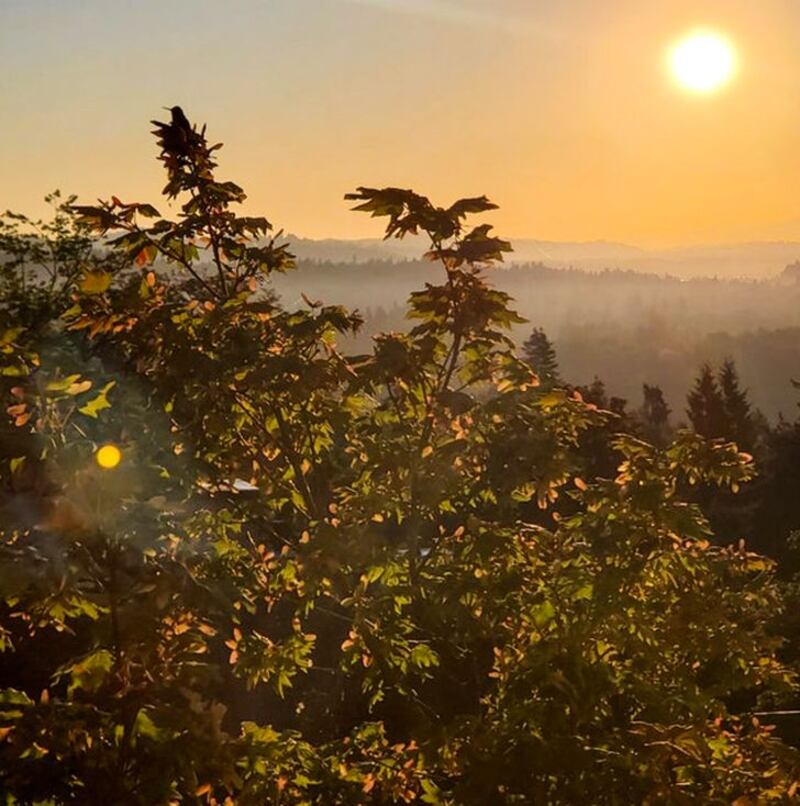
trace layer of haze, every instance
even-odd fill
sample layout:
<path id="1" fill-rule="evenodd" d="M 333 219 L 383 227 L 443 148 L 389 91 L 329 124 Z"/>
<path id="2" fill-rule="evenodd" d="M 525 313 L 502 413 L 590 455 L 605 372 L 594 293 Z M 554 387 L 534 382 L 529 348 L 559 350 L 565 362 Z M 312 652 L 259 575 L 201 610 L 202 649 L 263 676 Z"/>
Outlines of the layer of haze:
<path id="1" fill-rule="evenodd" d="M 349 212 L 341 196 L 357 184 L 410 186 L 445 203 L 458 195 L 486 193 L 503 207 L 492 219 L 503 234 L 558 240 L 604 239 L 654 245 L 800 237 L 796 186 L 800 177 L 800 47 L 800 5 L 794 0 L 535 0 L 97 0 L 2 0 L 0 7 L 0 110 L 0 207 L 40 213 L 42 195 L 56 186 L 89 199 L 114 193 L 128 200 L 153 200 L 163 184 L 147 122 L 166 104 L 180 103 L 194 119 L 208 122 L 211 136 L 225 142 L 222 174 L 246 186 L 251 211 L 266 214 L 278 225 L 310 237 L 377 235 L 377 224 Z M 697 97 L 679 89 L 666 73 L 665 52 L 674 41 L 698 26 L 720 31 L 736 45 L 740 69 L 734 82 L 716 95 Z"/>

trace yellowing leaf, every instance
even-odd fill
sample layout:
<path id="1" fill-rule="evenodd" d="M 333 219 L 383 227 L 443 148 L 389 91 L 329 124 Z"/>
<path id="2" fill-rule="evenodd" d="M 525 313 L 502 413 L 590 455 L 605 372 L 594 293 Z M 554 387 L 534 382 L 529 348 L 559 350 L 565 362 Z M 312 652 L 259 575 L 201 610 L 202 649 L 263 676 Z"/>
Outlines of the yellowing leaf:
<path id="1" fill-rule="evenodd" d="M 134 259 L 136 265 L 142 267 L 154 261 L 158 253 L 157 249 L 153 244 L 149 244 L 142 248 L 136 255 Z"/>
<path id="2" fill-rule="evenodd" d="M 115 385 L 116 381 L 111 381 L 102 389 L 98 395 L 79 409 L 79 412 L 89 417 L 96 419 L 100 411 L 111 407 L 111 404 L 108 402 L 107 395 L 111 388 Z"/>
<path id="3" fill-rule="evenodd" d="M 9 328 L 3 331 L 0 335 L 0 346 L 6 346 L 12 344 L 18 335 L 22 332 L 23 328 L 21 327 L 15 327 L 13 328 Z"/>
<path id="4" fill-rule="evenodd" d="M 87 392 L 92 386 L 92 380 L 84 380 L 84 381 L 71 384 L 66 390 L 66 394 L 73 396 Z"/>
<path id="5" fill-rule="evenodd" d="M 102 271 L 92 271 L 86 273 L 79 284 L 80 290 L 89 295 L 94 295 L 104 293 L 110 287 L 112 278 L 109 273 Z"/>

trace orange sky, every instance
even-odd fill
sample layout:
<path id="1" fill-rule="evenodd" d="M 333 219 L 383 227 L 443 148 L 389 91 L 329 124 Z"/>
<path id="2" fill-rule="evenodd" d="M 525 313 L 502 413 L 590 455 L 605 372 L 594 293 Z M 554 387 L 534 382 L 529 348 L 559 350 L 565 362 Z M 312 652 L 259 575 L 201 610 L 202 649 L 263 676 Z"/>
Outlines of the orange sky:
<path id="1" fill-rule="evenodd" d="M 800 238 L 797 185 L 800 178 L 800 4 L 793 0 L 651 0 L 143 0 L 4 0 L 0 6 L 0 46 L 5 68 L 0 84 L 0 207 L 41 213 L 40 197 L 55 186 L 89 199 L 114 194 L 129 200 L 155 200 L 163 184 L 147 122 L 165 105 L 181 103 L 192 118 L 208 122 L 211 136 L 225 142 L 221 173 L 246 187 L 251 212 L 265 213 L 277 226 L 310 237 L 360 237 L 380 234 L 378 224 L 349 212 L 341 196 L 358 184 L 410 186 L 445 204 L 457 196 L 486 193 L 503 208 L 491 217 L 502 235 L 559 240 L 607 239 L 647 245 Z M 697 97 L 677 88 L 665 69 L 665 51 L 679 36 L 699 25 L 720 31 L 737 45 L 740 67 L 736 80 L 717 95 Z"/>

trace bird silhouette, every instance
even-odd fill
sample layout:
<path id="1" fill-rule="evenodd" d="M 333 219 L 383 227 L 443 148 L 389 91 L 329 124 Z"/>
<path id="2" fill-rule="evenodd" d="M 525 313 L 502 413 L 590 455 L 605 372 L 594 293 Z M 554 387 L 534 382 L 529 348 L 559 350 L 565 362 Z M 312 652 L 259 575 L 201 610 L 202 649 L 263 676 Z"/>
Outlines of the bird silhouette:
<path id="1" fill-rule="evenodd" d="M 181 107 L 176 105 L 169 108 L 171 116 L 171 125 L 176 128 L 189 132 L 192 132 L 192 127 L 189 121 L 185 115 Z"/>
<path id="2" fill-rule="evenodd" d="M 188 157 L 192 145 L 196 142 L 197 134 L 180 106 L 176 105 L 165 109 L 169 110 L 171 118 L 170 123 L 155 120 L 151 121 L 156 128 L 155 132 L 161 140 L 163 151 Z"/>

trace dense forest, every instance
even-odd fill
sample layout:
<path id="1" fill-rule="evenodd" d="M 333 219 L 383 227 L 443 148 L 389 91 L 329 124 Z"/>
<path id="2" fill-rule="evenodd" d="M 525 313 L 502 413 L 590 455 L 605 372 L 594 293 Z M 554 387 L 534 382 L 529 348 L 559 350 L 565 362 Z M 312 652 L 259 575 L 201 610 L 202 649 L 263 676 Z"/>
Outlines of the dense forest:
<path id="1" fill-rule="evenodd" d="M 699 278 L 687 279 L 629 271 L 607 270 L 596 272 L 550 268 L 542 264 L 506 264 L 492 273 L 491 284 L 513 296 L 516 308 L 530 323 L 515 326 L 513 334 L 520 344 L 527 336 L 531 323 L 545 331 L 557 347 L 564 377 L 573 384 L 590 382 L 596 374 L 617 394 L 638 404 L 643 383 L 660 385 L 671 407 L 682 419 L 686 395 L 700 366 L 707 361 L 718 364 L 733 358 L 757 408 L 773 422 L 782 415 L 793 420 L 797 398 L 790 382 L 800 366 L 800 285 L 794 264 L 770 280 Z M 274 286 L 287 306 L 302 304 L 302 294 L 358 308 L 367 320 L 354 342 L 356 349 L 367 349 L 373 334 L 389 329 L 405 329 L 405 301 L 409 293 L 430 279 L 431 266 L 423 261 L 364 261 L 345 263 L 299 260 L 297 270 L 274 279 Z"/>
<path id="2" fill-rule="evenodd" d="M 217 175 L 219 148 L 176 107 L 154 130 L 176 219 L 165 218 L 154 205 L 117 198 L 91 206 L 54 194 L 54 218 L 40 223 L 9 212 L 0 223 L 0 388 L 7 414 L 0 427 L 0 787 L 6 803 L 478 804 L 782 803 L 795 798 L 800 782 L 797 670 L 800 649 L 794 532 L 800 529 L 800 427 L 794 407 L 796 296 L 793 284 L 682 282 L 624 274 L 607 276 L 500 265 L 512 247 L 479 218 L 495 206 L 482 195 L 440 207 L 412 190 L 359 188 L 347 196 L 355 210 L 378 219 L 388 239 L 423 234 L 428 242 L 420 262 L 353 267 L 318 264 L 296 268 L 290 245 L 263 218 L 241 214 L 244 190 Z M 632 393 L 600 358 L 614 352 L 629 365 L 628 379 L 647 366 Z M 768 385 L 751 367 L 779 343 L 787 364 L 770 363 Z M 647 356 L 667 349 L 679 350 L 680 376 Z"/>

